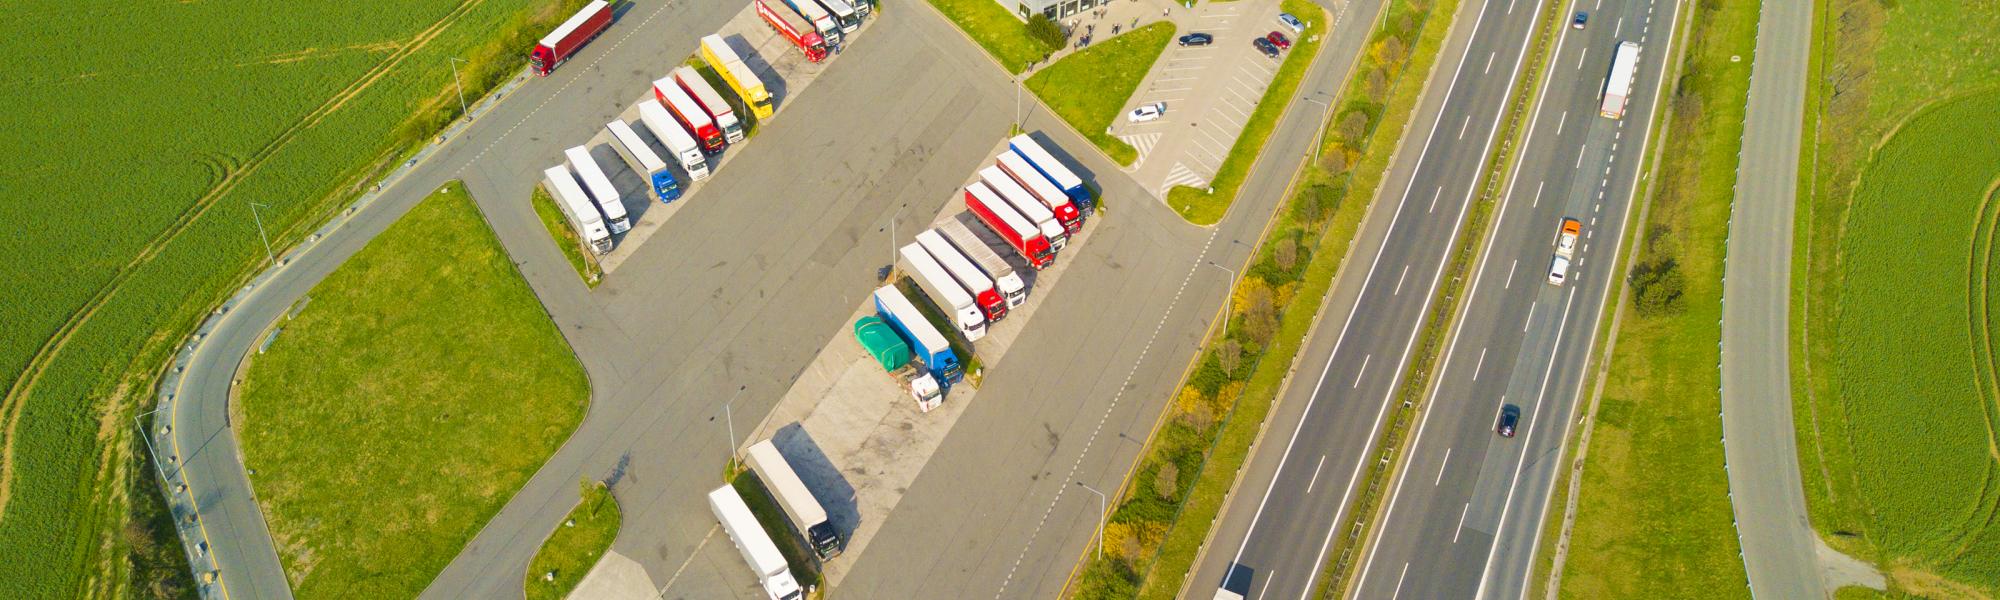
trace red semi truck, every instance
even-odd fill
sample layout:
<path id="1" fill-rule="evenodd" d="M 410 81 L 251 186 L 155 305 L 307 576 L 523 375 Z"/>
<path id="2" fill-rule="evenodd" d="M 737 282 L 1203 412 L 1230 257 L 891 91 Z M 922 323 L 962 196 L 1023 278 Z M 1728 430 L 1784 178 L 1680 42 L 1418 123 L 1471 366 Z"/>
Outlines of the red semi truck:
<path id="1" fill-rule="evenodd" d="M 669 75 L 655 81 L 653 85 L 655 96 L 701 144 L 703 152 L 711 155 L 721 152 L 725 146 L 725 135 L 706 111 L 685 92 L 673 76 Z"/>
<path id="2" fill-rule="evenodd" d="M 547 76 L 558 66 L 567 61 L 583 46 L 605 30 L 612 21 L 612 5 L 605 0 L 593 0 L 556 29 L 540 40 L 531 52 L 531 68 L 540 76 Z"/>
<path id="3" fill-rule="evenodd" d="M 775 10 L 770 7 L 765 0 L 754 0 L 755 10 L 763 20 L 802 51 L 810 62 L 819 62 L 827 56 L 827 50 L 824 40 L 811 23 L 789 8 Z"/>
<path id="4" fill-rule="evenodd" d="M 983 223 L 1002 238 L 1037 270 L 1046 269 L 1053 261 L 1053 254 L 1048 241 L 1034 224 L 1014 210 L 1009 204 L 982 182 L 973 182 L 964 188 L 963 197 L 967 208 Z"/>

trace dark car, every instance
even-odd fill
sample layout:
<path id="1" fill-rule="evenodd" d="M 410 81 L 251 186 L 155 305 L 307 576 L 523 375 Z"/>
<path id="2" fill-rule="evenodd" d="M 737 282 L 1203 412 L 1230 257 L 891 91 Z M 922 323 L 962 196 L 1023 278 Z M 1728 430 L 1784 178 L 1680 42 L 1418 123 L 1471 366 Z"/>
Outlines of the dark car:
<path id="1" fill-rule="evenodd" d="M 1267 35 L 1265 39 L 1272 43 L 1278 48 L 1282 50 L 1288 50 L 1292 44 L 1290 40 L 1280 32 L 1276 31 L 1272 31 Z"/>
<path id="2" fill-rule="evenodd" d="M 1279 56 L 1280 51 L 1272 42 L 1265 38 L 1253 38 L 1253 45 L 1261 52 L 1269 57 L 1275 58 Z"/>
<path id="3" fill-rule="evenodd" d="M 1588 13 L 1579 11 L 1574 16 L 1571 23 L 1572 28 L 1580 30 L 1585 28 L 1588 18 Z"/>
<path id="4" fill-rule="evenodd" d="M 1514 437 L 1521 415 L 1520 410 L 1516 405 L 1506 404 L 1501 409 L 1496 427 L 1496 431 L 1501 437 L 1510 438 Z"/>
<path id="5" fill-rule="evenodd" d="M 1212 43 L 1214 37 L 1210 34 L 1197 32 L 1185 35 L 1178 38 L 1178 42 L 1180 46 L 1206 46 Z"/>

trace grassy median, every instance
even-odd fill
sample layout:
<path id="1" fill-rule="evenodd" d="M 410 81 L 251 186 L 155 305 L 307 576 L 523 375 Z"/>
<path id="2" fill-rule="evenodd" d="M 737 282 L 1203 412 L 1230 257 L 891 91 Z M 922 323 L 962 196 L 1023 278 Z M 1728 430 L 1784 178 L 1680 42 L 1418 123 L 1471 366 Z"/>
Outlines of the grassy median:
<path id="1" fill-rule="evenodd" d="M 1026 70 L 1029 65 L 1040 61 L 1059 48 L 1046 45 L 1029 35 L 1025 23 L 993 0 L 929 0 L 930 4 L 958 26 L 964 33 L 988 52 L 1010 73 L 1018 74 Z"/>
<path id="2" fill-rule="evenodd" d="M 569 263 L 588 287 L 594 288 L 602 282 L 602 271 L 594 256 L 585 246 L 583 242 L 556 205 L 551 195 L 542 186 L 536 185 L 531 196 L 531 203 L 539 219 Z"/>
<path id="3" fill-rule="evenodd" d="M 314 288 L 303 311 L 286 322 L 265 354 L 254 356 L 232 413 L 259 503 L 297 597 L 415 597 L 573 431 L 585 411 L 589 390 L 584 371 L 458 182 L 451 182 L 422 201 Z"/>
<path id="4" fill-rule="evenodd" d="M 1307 20 L 1307 28 L 1297 39 L 1227 155 L 1206 189 L 1178 186 L 1169 191 L 1167 203 L 1185 219 L 1200 226 L 1214 224 L 1223 218 L 1280 117 L 1290 102 L 1324 37 L 1324 29 L 1332 17 L 1307 0 L 1284 0 L 1282 10 Z M 1404 56 L 1400 54 L 1390 58 L 1400 61 Z"/>
<path id="5" fill-rule="evenodd" d="M 1068 55 L 1031 76 L 1025 83 L 1052 111 L 1091 141 L 1120 165 L 1130 165 L 1138 156 L 1135 148 L 1108 133 L 1110 127 L 1119 117 L 1125 104 L 1171 40 L 1176 30 L 1171 22 L 1158 22 L 1127 32 Z"/>
<path id="6" fill-rule="evenodd" d="M 608 488 L 601 483 L 586 482 L 581 485 L 581 500 L 559 527 L 545 540 L 530 564 L 524 583 L 526 600 L 561 600 L 567 597 L 606 552 L 615 538 L 622 520 L 620 506 Z"/>

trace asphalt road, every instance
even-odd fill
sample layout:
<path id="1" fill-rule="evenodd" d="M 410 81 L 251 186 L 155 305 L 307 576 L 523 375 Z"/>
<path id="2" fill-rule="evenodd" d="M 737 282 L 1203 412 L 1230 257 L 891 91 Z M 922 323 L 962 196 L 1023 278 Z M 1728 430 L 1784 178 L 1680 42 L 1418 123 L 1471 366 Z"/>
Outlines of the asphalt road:
<path id="1" fill-rule="evenodd" d="M 1760 17 L 1725 264 L 1721 353 L 1721 395 L 1725 456 L 1736 525 L 1753 596 L 1760 598 L 1824 598 L 1828 593 L 1816 557 L 1816 535 L 1808 521 L 1793 422 L 1787 336 L 1795 196 L 1811 32 L 1813 2 L 1802 0 L 1763 0 Z"/>
<path id="2" fill-rule="evenodd" d="M 1520 598 L 1526 594 L 1545 512 L 1560 466 L 1599 321 L 1604 312 L 1633 193 L 1647 149 L 1655 97 L 1667 65 L 1678 4 L 1667 0 L 1582 0 L 1566 6 L 1563 15 L 1586 10 L 1591 16 L 1587 29 L 1564 28 L 1552 55 L 1524 145 L 1446 352 L 1412 446 L 1398 474 L 1378 536 L 1362 562 L 1355 594 L 1364 597 Z M 1615 46 L 1630 41 L 1642 46 L 1635 91 L 1622 120 L 1599 117 L 1599 101 Z M 1555 235 L 1562 217 L 1578 218 L 1584 230 L 1565 286 L 1547 283 Z M 1501 438 L 1493 430 L 1503 404 L 1522 411 L 1515 438 Z"/>
<path id="3" fill-rule="evenodd" d="M 1430 404 L 1392 496 L 1380 544 L 1364 557 L 1356 597 L 1516 596 L 1522 588 L 1570 410 L 1608 280 L 1604 273 L 1616 248 L 1660 66 L 1657 49 L 1641 71 L 1639 94 L 1622 122 L 1597 117 L 1596 102 L 1615 39 L 1664 38 L 1664 26 L 1648 30 L 1642 19 L 1655 10 L 1643 2 L 1592 4 L 1579 7 L 1595 14 L 1588 30 L 1565 32 L 1514 173 L 1441 365 Z M 1487 156 L 1504 100 L 1510 96 L 1539 4 L 1493 1 L 1465 5 L 1431 86 L 1412 133 L 1426 135 L 1419 154 L 1401 156 L 1388 181 L 1401 196 L 1376 208 L 1392 210 L 1384 237 L 1364 237 L 1362 248 L 1375 254 L 1359 287 L 1336 296 L 1329 310 L 1348 309 L 1347 320 L 1323 322 L 1304 364 L 1325 361 L 1321 372 L 1291 382 L 1304 407 L 1282 412 L 1272 431 L 1293 430 L 1281 455 L 1259 452 L 1243 485 L 1255 495 L 1236 498 L 1197 577 L 1255 597 L 1300 597 L 1310 591 L 1345 514 L 1402 371 L 1447 250 Z M 1567 286 L 1546 283 L 1554 233 L 1562 215 L 1581 219 L 1590 238 L 1582 241 Z M 1491 429 L 1502 402 L 1523 407 L 1521 431 L 1515 440 L 1497 440 Z M 1419 492 L 1399 493 L 1412 472 L 1434 481 Z"/>

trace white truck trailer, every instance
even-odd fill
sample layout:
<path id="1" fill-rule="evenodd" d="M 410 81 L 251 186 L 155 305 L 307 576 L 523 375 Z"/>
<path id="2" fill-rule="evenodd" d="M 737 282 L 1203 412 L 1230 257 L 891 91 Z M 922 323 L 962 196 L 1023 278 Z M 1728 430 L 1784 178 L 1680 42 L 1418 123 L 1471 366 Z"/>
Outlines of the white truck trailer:
<path id="1" fill-rule="evenodd" d="M 686 130 L 658 100 L 650 99 L 639 103 L 640 120 L 665 147 L 686 173 L 691 181 L 702 181 L 710 175 L 710 171 L 699 145 Z"/>
<path id="2" fill-rule="evenodd" d="M 610 145 L 631 170 L 647 181 L 657 198 L 664 203 L 669 203 L 679 198 L 682 193 L 678 180 L 672 174 L 668 166 L 637 134 L 626 121 L 615 119 L 607 123 L 606 128 L 610 136 Z"/>
<path id="3" fill-rule="evenodd" d="M 1641 47 L 1634 42 L 1623 42 L 1617 47 L 1603 91 L 1600 112 L 1602 116 L 1614 119 L 1621 119 L 1631 94 Z"/>
<path id="4" fill-rule="evenodd" d="M 770 600 L 798 600 L 803 597 L 803 591 L 791 573 L 783 556 L 742 499 L 729 484 L 709 492 L 708 499 L 711 509 L 747 563 L 757 575 L 761 585 Z"/>
<path id="5" fill-rule="evenodd" d="M 994 281 L 996 287 L 1006 299 L 1009 307 L 1017 307 L 1024 303 L 1027 295 L 1023 280 L 1004 259 L 980 238 L 962 219 L 974 217 L 968 213 L 961 212 L 947 217 L 936 226 L 936 230 Z"/>
<path id="6" fill-rule="evenodd" d="M 1049 242 L 1051 253 L 1059 252 L 1066 247 L 1067 230 L 1056 218 L 1053 212 L 1030 194 L 997 166 L 988 166 L 979 172 L 982 181 L 1020 214 L 1035 225 Z"/>
<path id="7" fill-rule="evenodd" d="M 831 523 L 823 506 L 812 494 L 771 440 L 765 440 L 751 446 L 746 453 L 747 464 L 771 493 L 794 526 L 822 561 L 840 554 L 840 540 Z"/>
<path id="8" fill-rule="evenodd" d="M 951 245 L 936 230 L 925 230 L 916 236 L 917 241 L 973 298 L 984 314 L 989 323 L 998 321 L 1006 316 L 1010 306 L 993 281 L 972 263 L 970 259 Z"/>
<path id="9" fill-rule="evenodd" d="M 566 167 L 559 165 L 544 170 L 544 186 L 567 221 L 587 246 L 594 252 L 600 255 L 610 252 L 613 247 L 613 240 L 597 209 L 592 203 Z"/>
<path id="10" fill-rule="evenodd" d="M 977 341 L 986 334 L 986 320 L 974 299 L 920 244 L 912 243 L 899 248 L 899 265 L 947 316 L 958 329 L 967 341 Z"/>
<path id="11" fill-rule="evenodd" d="M 628 214 L 622 202 L 621 196 L 591 156 L 586 146 L 576 146 L 565 151 L 566 166 L 575 173 L 604 216 L 610 232 L 614 234 L 623 233 L 630 229 Z"/>
<path id="12" fill-rule="evenodd" d="M 692 67 L 683 65 L 675 69 L 672 73 L 673 78 L 679 82 L 684 90 L 713 118 L 717 126 L 723 130 L 726 142 L 732 144 L 741 142 L 746 138 L 746 133 L 733 109 L 715 89 Z"/>

